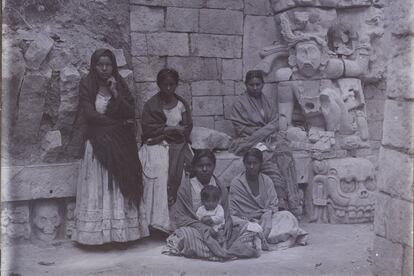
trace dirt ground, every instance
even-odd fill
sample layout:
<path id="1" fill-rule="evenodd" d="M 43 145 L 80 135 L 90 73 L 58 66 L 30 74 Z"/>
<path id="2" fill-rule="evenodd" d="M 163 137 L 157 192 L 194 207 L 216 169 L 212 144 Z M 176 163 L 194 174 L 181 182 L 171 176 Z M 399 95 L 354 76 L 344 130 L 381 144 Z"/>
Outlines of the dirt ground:
<path id="1" fill-rule="evenodd" d="M 2 248 L 2 266 L 1 275 L 9 276 L 28 275 L 159 275 L 258 275 L 307 275 L 371 275 L 369 255 L 373 237 L 373 226 L 369 224 L 349 225 L 305 224 L 301 226 L 310 234 L 308 246 L 296 247 L 281 251 L 265 252 L 257 259 L 238 260 L 222 263 L 162 255 L 161 250 L 164 245 L 163 239 L 155 238 L 147 238 L 130 244 L 125 248 L 108 249 L 100 247 L 85 248 L 77 246 L 72 241 L 67 241 L 46 247 L 33 244 L 28 244 Z"/>

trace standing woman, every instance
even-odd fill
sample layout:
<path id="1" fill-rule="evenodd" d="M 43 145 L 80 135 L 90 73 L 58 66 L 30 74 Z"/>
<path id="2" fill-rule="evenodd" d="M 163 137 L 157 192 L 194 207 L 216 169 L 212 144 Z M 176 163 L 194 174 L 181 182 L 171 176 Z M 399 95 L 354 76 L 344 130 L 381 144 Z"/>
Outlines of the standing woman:
<path id="1" fill-rule="evenodd" d="M 275 186 L 279 199 L 279 208 L 292 211 L 296 216 L 300 217 L 302 212 L 294 160 L 290 149 L 286 140 L 279 132 L 279 117 L 277 109 L 262 92 L 264 81 L 263 72 L 259 70 L 247 71 L 245 82 L 247 90 L 245 94 L 241 95 L 234 103 L 230 118 L 236 131 L 238 137 L 234 140 L 229 150 L 238 155 L 242 155 L 247 152 L 250 148 L 258 148 L 264 152 L 264 161 L 262 167 L 262 172 L 271 178 Z"/>
<path id="2" fill-rule="evenodd" d="M 154 228 L 168 233 L 175 229 L 170 220 L 170 207 L 175 203 L 178 188 L 181 182 L 184 166 L 190 164 L 193 156 L 190 146 L 190 135 L 192 128 L 192 124 L 191 111 L 187 102 L 181 97 L 175 93 L 179 80 L 178 72 L 173 69 L 166 68 L 159 71 L 157 78 L 157 84 L 160 91 L 145 103 L 142 116 L 142 138 L 143 144 L 139 152 L 139 156 L 143 165 L 144 177 L 144 198 L 147 217 L 149 225 Z"/>
<path id="3" fill-rule="evenodd" d="M 98 49 L 92 54 L 89 74 L 80 81 L 80 106 L 87 124 L 85 155 L 80 168 L 76 202 L 76 225 L 72 239 L 82 244 L 102 244 L 112 242 L 125 242 L 139 239 L 148 235 L 148 228 L 145 218 L 145 214 L 140 207 L 140 202 L 142 195 L 142 172 L 141 165 L 138 159 L 134 128 L 134 100 L 125 82 L 118 73 L 116 60 L 114 55 L 109 49 Z"/>

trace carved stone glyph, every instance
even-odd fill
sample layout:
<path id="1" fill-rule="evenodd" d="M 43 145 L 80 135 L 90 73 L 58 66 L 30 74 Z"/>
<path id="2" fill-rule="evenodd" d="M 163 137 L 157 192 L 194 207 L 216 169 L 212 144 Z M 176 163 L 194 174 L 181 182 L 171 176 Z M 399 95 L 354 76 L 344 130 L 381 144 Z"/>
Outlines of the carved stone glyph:
<path id="1" fill-rule="evenodd" d="M 40 201 L 36 202 L 33 210 L 34 214 L 33 221 L 33 231 L 34 237 L 40 240 L 46 242 L 50 242 L 57 238 L 59 228 L 58 228 L 61 224 L 62 220 L 59 212 L 59 208 L 57 203 L 53 201 Z"/>

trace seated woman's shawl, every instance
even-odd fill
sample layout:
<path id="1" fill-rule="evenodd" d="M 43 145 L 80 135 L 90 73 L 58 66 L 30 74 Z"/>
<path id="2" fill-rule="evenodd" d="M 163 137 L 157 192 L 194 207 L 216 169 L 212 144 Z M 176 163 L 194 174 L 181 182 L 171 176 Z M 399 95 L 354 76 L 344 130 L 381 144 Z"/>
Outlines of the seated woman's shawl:
<path id="1" fill-rule="evenodd" d="M 135 134 L 134 123 L 127 122 L 127 120 L 135 120 L 135 102 L 130 92 L 126 83 L 118 73 L 115 57 L 109 50 L 102 49 L 96 51 L 91 58 L 91 69 L 89 74 L 81 80 L 79 88 L 80 98 L 80 107 L 83 113 L 87 126 L 85 136 L 91 143 L 94 155 L 104 168 L 109 171 L 108 178 L 109 187 L 111 190 L 113 183 L 112 179 L 115 178 L 123 195 L 126 197 L 138 200 L 142 194 L 142 169 L 141 164 L 138 158 Z M 103 54 L 110 55 L 114 69 L 114 77 L 117 81 L 116 88 L 119 94 L 117 98 L 112 97 L 104 114 L 98 113 L 95 107 L 95 102 L 98 91 L 98 85 L 96 72 L 95 68 L 98 60 Z"/>
<path id="2" fill-rule="evenodd" d="M 243 94 L 234 104 L 230 118 L 232 122 L 238 138 L 234 139 L 229 151 L 239 154 L 242 154 L 260 142 L 264 142 L 271 135 L 276 133 L 278 128 L 278 115 L 276 107 L 272 104 L 263 93 L 259 99 L 252 97 L 247 94 Z"/>

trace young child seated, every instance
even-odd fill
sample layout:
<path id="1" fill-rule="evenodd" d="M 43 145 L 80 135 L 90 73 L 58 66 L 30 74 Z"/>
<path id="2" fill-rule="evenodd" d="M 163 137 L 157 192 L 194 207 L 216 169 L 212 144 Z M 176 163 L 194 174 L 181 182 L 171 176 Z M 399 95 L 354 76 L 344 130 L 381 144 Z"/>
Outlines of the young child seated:
<path id="1" fill-rule="evenodd" d="M 219 243 L 223 243 L 225 241 L 224 228 L 225 220 L 224 215 L 224 211 L 222 207 L 219 203 L 221 196 L 221 192 L 219 188 L 215 186 L 207 185 L 201 191 L 201 198 L 202 206 L 199 207 L 196 214 L 200 221 L 212 227 L 212 235 Z"/>

